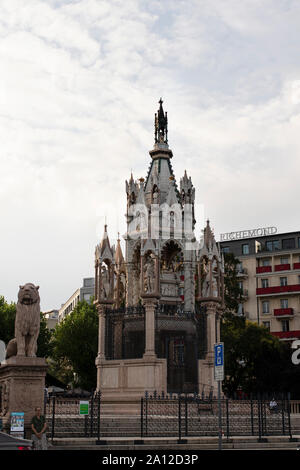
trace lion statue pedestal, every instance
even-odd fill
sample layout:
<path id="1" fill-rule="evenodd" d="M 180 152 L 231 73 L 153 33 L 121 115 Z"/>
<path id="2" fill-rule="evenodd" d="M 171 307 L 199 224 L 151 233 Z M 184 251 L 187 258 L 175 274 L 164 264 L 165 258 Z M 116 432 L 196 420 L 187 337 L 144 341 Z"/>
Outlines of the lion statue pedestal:
<path id="1" fill-rule="evenodd" d="M 45 375 L 46 377 L 47 366 L 45 358 L 36 357 L 37 341 L 39 335 L 40 323 L 40 298 L 38 292 L 38 287 L 30 283 L 20 287 L 16 312 L 15 329 L 15 338 L 10 341 L 7 346 L 6 359 L 1 363 L 0 370 L 0 419 L 2 417 L 3 427 L 6 432 L 9 432 L 11 412 L 24 412 L 25 438 L 31 438 L 30 422 L 35 412 L 35 407 L 40 407 L 43 414 L 44 405 Z"/>

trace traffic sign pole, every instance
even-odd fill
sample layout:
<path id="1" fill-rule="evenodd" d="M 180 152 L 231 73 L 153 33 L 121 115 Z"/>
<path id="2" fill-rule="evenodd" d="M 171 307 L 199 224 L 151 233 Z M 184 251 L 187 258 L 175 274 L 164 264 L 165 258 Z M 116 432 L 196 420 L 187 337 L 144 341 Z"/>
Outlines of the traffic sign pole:
<path id="1" fill-rule="evenodd" d="M 218 424 L 218 446 L 219 450 L 222 450 L 222 420 L 221 397 L 221 383 L 224 378 L 224 343 L 218 343 L 214 345 L 214 353 L 215 357 L 214 366 L 214 373 L 215 379 L 218 383 L 218 419 L 219 417 Z"/>

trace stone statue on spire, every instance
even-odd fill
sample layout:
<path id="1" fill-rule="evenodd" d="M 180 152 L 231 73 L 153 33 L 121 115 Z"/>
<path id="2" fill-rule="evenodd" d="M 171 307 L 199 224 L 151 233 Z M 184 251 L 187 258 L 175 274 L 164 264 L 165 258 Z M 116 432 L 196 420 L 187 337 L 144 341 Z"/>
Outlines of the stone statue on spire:
<path id="1" fill-rule="evenodd" d="M 158 144 L 168 144 L 168 125 L 167 112 L 164 112 L 162 105 L 163 101 L 161 97 L 159 101 L 160 106 L 158 111 L 155 115 L 155 143 Z"/>

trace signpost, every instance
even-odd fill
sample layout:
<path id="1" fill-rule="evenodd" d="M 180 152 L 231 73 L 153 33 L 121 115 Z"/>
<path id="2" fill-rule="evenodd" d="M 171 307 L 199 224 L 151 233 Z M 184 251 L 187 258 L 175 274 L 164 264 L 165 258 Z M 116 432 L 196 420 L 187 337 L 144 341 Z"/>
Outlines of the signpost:
<path id="1" fill-rule="evenodd" d="M 225 343 L 221 342 L 214 345 L 214 377 L 218 384 L 218 394 L 219 428 L 219 450 L 222 450 L 222 421 L 221 398 L 221 383 L 224 378 L 224 344 Z"/>

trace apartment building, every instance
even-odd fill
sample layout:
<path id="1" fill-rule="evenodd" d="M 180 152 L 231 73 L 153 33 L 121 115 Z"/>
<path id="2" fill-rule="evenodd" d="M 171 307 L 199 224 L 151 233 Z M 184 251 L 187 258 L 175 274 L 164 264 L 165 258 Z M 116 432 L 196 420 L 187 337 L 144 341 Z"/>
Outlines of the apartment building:
<path id="1" fill-rule="evenodd" d="M 90 298 L 94 296 L 94 292 L 95 282 L 94 278 L 84 278 L 82 287 L 78 288 L 68 299 L 65 303 L 61 305 L 61 307 L 58 312 L 58 322 L 60 322 L 69 314 L 74 310 L 79 301 L 85 300 L 90 303 Z"/>
<path id="2" fill-rule="evenodd" d="M 245 232 L 235 232 L 221 235 L 220 247 L 223 253 L 232 253 L 239 259 L 238 274 L 240 286 L 244 294 L 244 301 L 239 307 L 239 314 L 268 328 L 272 334 L 286 341 L 291 341 L 300 337 L 300 231 L 294 232 L 277 234 L 272 230 L 263 229 Z M 253 233 L 253 237 L 242 238 L 246 234 Z M 256 234 L 272 232 L 272 235 L 258 235 Z"/>

